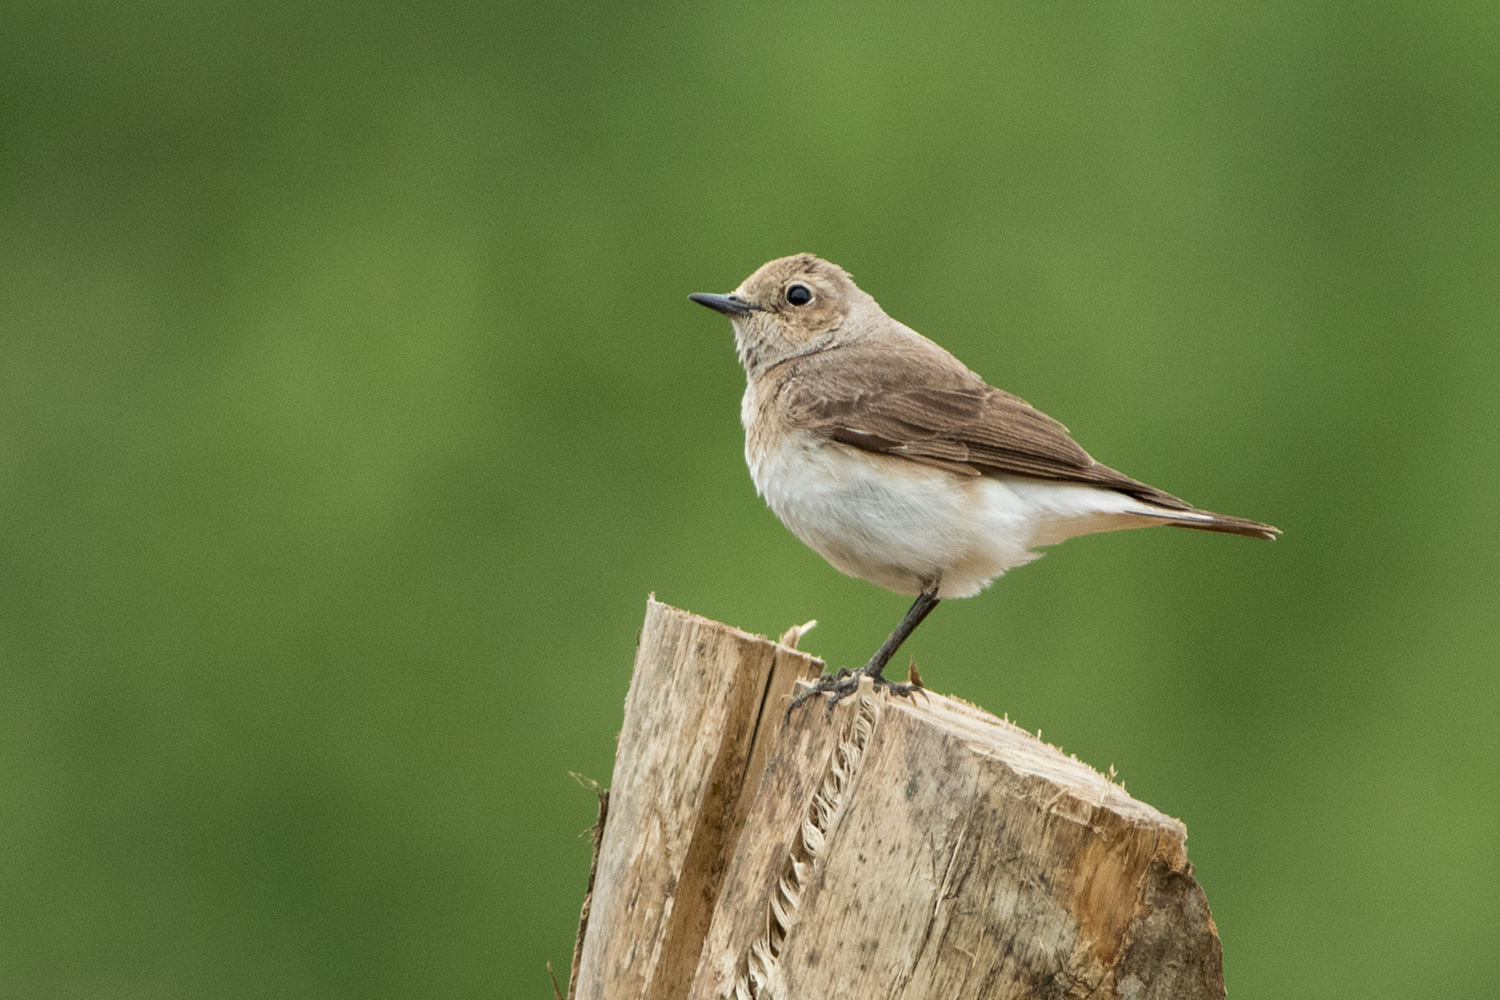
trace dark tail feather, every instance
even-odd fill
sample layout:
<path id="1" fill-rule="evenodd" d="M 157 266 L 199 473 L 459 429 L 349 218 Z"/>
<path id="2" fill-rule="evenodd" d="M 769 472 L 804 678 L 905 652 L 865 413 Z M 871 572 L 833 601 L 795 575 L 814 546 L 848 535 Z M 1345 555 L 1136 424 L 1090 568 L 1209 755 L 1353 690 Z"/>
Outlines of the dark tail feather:
<path id="1" fill-rule="evenodd" d="M 1275 540 L 1282 532 L 1274 526 L 1245 519 L 1192 508 L 1188 513 L 1196 515 L 1205 515 L 1213 520 L 1181 519 L 1171 519 L 1174 512 L 1164 511 L 1163 516 L 1168 522 L 1170 526 L 1189 529 L 1232 534 L 1269 540 Z"/>
<path id="2" fill-rule="evenodd" d="M 1102 484 L 1146 503 L 1157 509 L 1151 512 L 1151 516 L 1159 517 L 1171 526 L 1273 540 L 1283 532 L 1271 525 L 1193 507 L 1182 499 L 1096 463 L 1090 473 L 1116 480 Z"/>

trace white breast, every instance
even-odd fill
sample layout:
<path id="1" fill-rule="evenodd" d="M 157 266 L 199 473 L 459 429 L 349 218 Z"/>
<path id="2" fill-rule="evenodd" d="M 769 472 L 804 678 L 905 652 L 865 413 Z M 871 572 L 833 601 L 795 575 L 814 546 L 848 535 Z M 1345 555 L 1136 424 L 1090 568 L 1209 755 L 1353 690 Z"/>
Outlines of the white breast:
<path id="1" fill-rule="evenodd" d="M 1020 477 L 969 477 L 899 458 L 869 453 L 800 431 L 754 448 L 747 437 L 747 461 L 758 491 L 789 530 L 840 570 L 902 594 L 917 594 L 938 580 L 943 598 L 972 596 L 1005 571 L 1039 557 L 1033 548 L 1080 534 L 1155 523 L 1142 502 L 1110 490 Z"/>

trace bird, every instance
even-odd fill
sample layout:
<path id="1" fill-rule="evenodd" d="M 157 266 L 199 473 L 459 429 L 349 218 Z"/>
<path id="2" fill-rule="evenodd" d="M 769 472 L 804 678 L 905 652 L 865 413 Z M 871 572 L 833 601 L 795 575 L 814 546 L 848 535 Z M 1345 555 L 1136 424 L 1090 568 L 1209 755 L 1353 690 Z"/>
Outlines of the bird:
<path id="1" fill-rule="evenodd" d="M 786 527 L 839 571 L 915 599 L 897 627 L 862 668 L 826 673 L 804 688 L 787 710 L 821 693 L 829 711 L 867 676 L 877 689 L 910 697 L 921 684 L 890 681 L 883 671 L 901 645 L 943 599 L 973 597 L 1003 573 L 1040 557 L 1039 549 L 1088 533 L 1161 525 L 1274 540 L 1281 531 L 1268 524 L 1203 509 L 1095 461 L 1059 422 L 1012 394 L 991 385 L 938 344 L 894 319 L 839 266 L 806 252 L 766 262 L 729 294 L 693 293 L 688 299 L 728 316 L 747 383 L 741 406 L 746 461 L 757 492 Z"/>

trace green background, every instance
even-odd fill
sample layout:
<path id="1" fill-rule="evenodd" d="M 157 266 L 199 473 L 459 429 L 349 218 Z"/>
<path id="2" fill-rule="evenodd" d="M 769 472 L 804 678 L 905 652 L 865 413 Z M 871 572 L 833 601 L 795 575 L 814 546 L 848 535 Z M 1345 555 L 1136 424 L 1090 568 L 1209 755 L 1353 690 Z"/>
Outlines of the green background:
<path id="1" fill-rule="evenodd" d="M 1133 793 L 1187 822 L 1235 997 L 1491 997 L 1500 936 L 1500 517 L 1500 10 L 1494 3 L 1016 4 L 940 10 L 908 5 L 467 4 L 85 4 L 9 6 L 0 59 L 0 989 L 4 997 L 546 997 L 546 961 L 567 969 L 595 806 L 568 771 L 607 780 L 645 594 L 763 633 L 819 618 L 804 645 L 836 665 L 862 663 L 908 602 L 835 572 L 796 541 L 757 500 L 744 466 L 730 325 L 684 296 L 731 289 L 765 259 L 807 249 L 844 265 L 895 316 L 940 341 L 983 375 L 1063 420 L 1099 459 L 1203 505 L 1279 524 L 1277 544 L 1186 532 L 1134 532 L 1075 540 L 971 601 L 946 603 L 909 644 L 929 683 L 1009 716 L 1101 768 L 1116 765 Z"/>

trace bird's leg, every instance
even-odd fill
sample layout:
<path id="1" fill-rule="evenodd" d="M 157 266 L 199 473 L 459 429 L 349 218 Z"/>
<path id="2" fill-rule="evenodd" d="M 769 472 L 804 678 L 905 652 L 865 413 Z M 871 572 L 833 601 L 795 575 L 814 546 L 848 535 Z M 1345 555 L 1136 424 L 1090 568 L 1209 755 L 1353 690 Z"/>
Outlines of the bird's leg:
<path id="1" fill-rule="evenodd" d="M 894 654 L 915 629 L 939 603 L 938 584 L 934 582 L 918 596 L 894 631 L 865 665 L 857 670 L 840 669 L 837 673 L 825 674 L 792 700 L 787 712 L 788 719 L 792 710 L 816 694 L 827 694 L 826 711 L 829 716 L 837 702 L 857 690 L 861 674 L 870 677 L 878 690 L 884 688 L 894 694 L 909 697 L 921 688 L 917 685 L 890 681 L 884 677 L 883 670 Z"/>
<path id="2" fill-rule="evenodd" d="M 898 626 L 866 664 L 856 672 L 864 674 L 872 678 L 878 686 L 887 685 L 893 689 L 904 688 L 909 690 L 895 692 L 901 694 L 908 694 L 914 689 L 912 685 L 898 684 L 885 680 L 883 670 L 898 649 L 915 629 L 938 604 L 937 588 L 934 584 L 930 590 L 926 590 L 918 596 Z"/>

